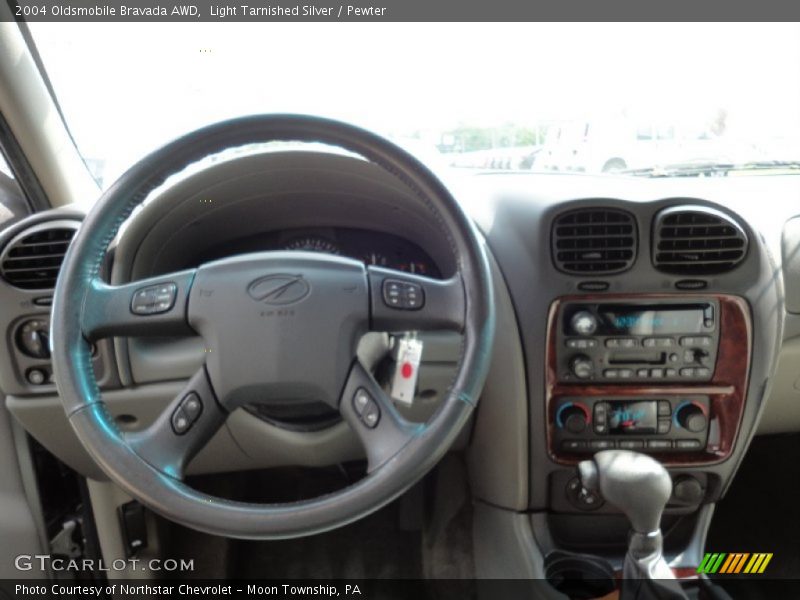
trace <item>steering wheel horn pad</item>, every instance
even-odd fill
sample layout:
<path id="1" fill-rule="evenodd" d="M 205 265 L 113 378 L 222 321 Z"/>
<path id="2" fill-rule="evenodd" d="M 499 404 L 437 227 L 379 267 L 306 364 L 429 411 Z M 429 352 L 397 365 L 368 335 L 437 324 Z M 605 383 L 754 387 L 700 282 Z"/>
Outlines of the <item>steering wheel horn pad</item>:
<path id="1" fill-rule="evenodd" d="M 487 372 L 495 330 L 492 280 L 482 240 L 453 197 L 431 172 L 408 154 L 374 134 L 340 122 L 298 115 L 261 115 L 226 121 L 188 134 L 144 158 L 112 185 L 89 212 L 65 257 L 53 300 L 52 340 L 55 377 L 64 408 L 81 443 L 104 472 L 129 494 L 168 519 L 211 534 L 254 539 L 271 539 L 306 535 L 340 526 L 376 510 L 398 496 L 434 466 L 454 442 L 476 404 Z M 264 252 L 235 256 L 186 270 L 119 285 L 108 285 L 99 273 L 109 243 L 135 208 L 168 177 L 204 157 L 236 146 L 275 141 L 322 142 L 359 154 L 391 173 L 412 190 L 438 223 L 453 252 L 458 271 L 445 281 L 374 267 L 346 258 L 303 252 Z M 363 444 L 368 462 L 368 476 L 333 494 L 289 504 L 258 505 L 207 496 L 182 481 L 188 463 L 224 424 L 228 414 L 246 402 L 274 398 L 317 399 L 337 408 Z M 204 364 L 148 428 L 135 432 L 121 432 L 107 409 L 92 370 L 89 342 L 107 336 L 171 335 L 202 335 L 206 350 Z M 356 358 L 357 342 L 366 331 L 404 331 L 448 329 L 461 332 L 463 341 L 456 375 L 436 414 L 425 424 L 410 423 L 397 412 L 387 394 Z M 418 286 L 425 302 L 413 310 L 398 309 L 385 303 L 383 289 L 390 278 Z M 134 295 L 147 296 L 149 289 L 162 296 L 153 311 L 132 311 Z"/>
<path id="2" fill-rule="evenodd" d="M 223 407 L 229 411 L 248 403 L 273 398 L 324 401 L 335 409 L 359 341 L 369 326 L 369 293 L 365 265 L 354 260 L 316 253 L 277 252 L 237 256 L 201 266 L 197 271 L 188 300 L 188 321 L 190 326 L 203 337 L 206 345 L 206 365 L 211 383 Z"/>

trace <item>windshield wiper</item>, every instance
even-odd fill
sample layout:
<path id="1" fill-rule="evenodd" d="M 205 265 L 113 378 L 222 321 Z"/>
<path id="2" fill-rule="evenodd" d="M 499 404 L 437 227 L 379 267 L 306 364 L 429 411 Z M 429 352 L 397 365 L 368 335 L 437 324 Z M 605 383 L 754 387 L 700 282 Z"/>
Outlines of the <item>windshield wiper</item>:
<path id="1" fill-rule="evenodd" d="M 648 177 L 721 177 L 736 173 L 762 171 L 777 172 L 784 174 L 800 174 L 800 161 L 770 160 L 766 161 L 757 161 L 745 163 L 728 163 L 700 162 L 682 163 L 670 165 L 628 170 L 621 172 L 628 175 Z"/>

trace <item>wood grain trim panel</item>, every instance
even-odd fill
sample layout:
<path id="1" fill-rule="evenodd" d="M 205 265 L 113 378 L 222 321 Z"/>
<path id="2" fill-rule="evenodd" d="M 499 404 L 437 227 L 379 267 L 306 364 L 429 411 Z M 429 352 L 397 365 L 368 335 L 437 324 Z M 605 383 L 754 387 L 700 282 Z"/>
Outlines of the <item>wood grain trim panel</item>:
<path id="1" fill-rule="evenodd" d="M 634 396 L 641 397 L 669 395 L 709 395 L 711 416 L 709 441 L 704 451 L 691 453 L 653 453 L 662 463 L 672 466 L 710 465 L 723 461 L 731 454 L 737 439 L 745 406 L 751 361 L 752 343 L 752 323 L 749 307 L 745 300 L 737 296 L 718 294 L 656 294 L 622 295 L 608 294 L 565 296 L 554 301 L 548 314 L 547 333 L 545 400 L 547 424 L 547 447 L 551 459 L 560 464 L 573 465 L 586 457 L 576 454 L 563 453 L 552 445 L 556 401 L 562 397 L 576 396 L 591 397 L 614 396 Z M 720 312 L 719 320 L 720 340 L 714 376 L 710 382 L 678 384 L 563 384 L 558 381 L 556 352 L 558 317 L 562 305 L 567 302 L 594 302 L 636 300 L 650 301 L 684 299 L 689 300 L 711 297 L 719 302 Z"/>

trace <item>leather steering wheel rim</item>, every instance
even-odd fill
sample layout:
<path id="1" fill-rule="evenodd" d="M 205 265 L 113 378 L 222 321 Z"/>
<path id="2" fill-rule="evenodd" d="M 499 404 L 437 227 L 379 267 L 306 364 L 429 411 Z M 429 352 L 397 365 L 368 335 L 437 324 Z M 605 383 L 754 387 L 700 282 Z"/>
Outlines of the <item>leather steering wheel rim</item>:
<path id="1" fill-rule="evenodd" d="M 84 220 L 65 257 L 54 295 L 51 343 L 56 384 L 69 421 L 85 449 L 109 478 L 146 506 L 172 521 L 213 534 L 250 539 L 274 539 L 307 535 L 344 525 L 380 508 L 403 493 L 437 463 L 453 443 L 477 403 L 488 370 L 495 324 L 492 278 L 483 243 L 474 226 L 445 186 L 424 166 L 397 146 L 370 132 L 338 121 L 299 115 L 256 115 L 213 124 L 173 141 L 138 162 L 104 193 Z M 348 334 L 351 338 L 365 326 L 413 330 L 418 320 L 421 329 L 442 327 L 461 331 L 463 341 L 456 375 L 437 412 L 424 427 L 404 424 L 368 373 L 356 363 L 340 381 L 344 388 L 331 393 L 344 417 L 365 441 L 371 468 L 367 476 L 351 486 L 325 496 L 288 504 L 251 504 L 209 496 L 184 484 L 181 469 L 240 399 L 241 389 L 219 394 L 221 364 L 206 364 L 145 435 L 130 435 L 120 431 L 105 406 L 92 369 L 89 341 L 111 335 L 145 335 L 202 329 L 215 313 L 203 313 L 203 285 L 245 296 L 239 283 L 222 286 L 217 278 L 240 269 L 244 278 L 266 269 L 266 273 L 301 272 L 310 283 L 308 297 L 316 297 L 330 279 L 357 296 L 349 315 L 368 307 L 368 317 Z M 362 156 L 398 177 L 428 208 L 451 245 L 458 273 L 446 282 L 402 274 L 403 282 L 418 285 L 425 299 L 424 310 L 391 310 L 382 300 L 382 292 L 396 272 L 315 256 L 265 253 L 121 286 L 110 286 L 101 279 L 101 266 L 109 244 L 134 209 L 169 177 L 202 158 L 235 146 L 276 141 L 318 142 L 339 147 Z M 173 306 L 159 314 L 132 314 L 132 296 L 148 286 L 158 293 L 173 291 Z M 367 390 L 382 416 L 378 428 L 371 431 L 353 408 L 355 390 Z M 203 401 L 201 411 L 188 435 L 175 434 L 175 416 L 193 392 Z M 276 321 L 263 321 L 273 328 L 290 326 Z"/>

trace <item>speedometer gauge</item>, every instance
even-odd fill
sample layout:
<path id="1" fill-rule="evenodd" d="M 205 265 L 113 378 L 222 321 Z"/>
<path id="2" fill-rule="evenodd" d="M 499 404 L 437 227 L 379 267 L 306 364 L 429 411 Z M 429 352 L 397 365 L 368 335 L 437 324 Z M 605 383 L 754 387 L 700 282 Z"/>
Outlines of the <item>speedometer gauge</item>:
<path id="1" fill-rule="evenodd" d="M 296 250 L 318 252 L 337 255 L 341 255 L 341 251 L 337 244 L 324 238 L 313 236 L 308 236 L 294 239 L 283 248 L 287 250 Z"/>

